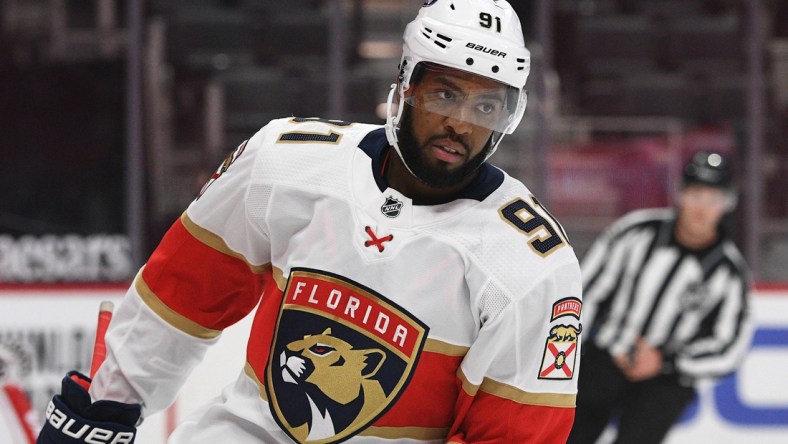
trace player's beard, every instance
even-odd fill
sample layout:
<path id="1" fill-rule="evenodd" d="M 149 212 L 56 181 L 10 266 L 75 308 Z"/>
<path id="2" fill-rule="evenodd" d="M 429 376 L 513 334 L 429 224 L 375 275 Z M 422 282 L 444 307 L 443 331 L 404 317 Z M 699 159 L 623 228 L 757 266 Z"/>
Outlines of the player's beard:
<path id="1" fill-rule="evenodd" d="M 465 141 L 455 135 L 446 134 L 436 135 L 431 137 L 423 143 L 418 142 L 413 131 L 412 114 L 407 108 L 403 114 L 398 137 L 399 148 L 404 162 L 415 176 L 426 185 L 436 188 L 446 188 L 458 185 L 469 177 L 475 174 L 477 170 L 484 162 L 488 154 L 492 148 L 492 144 L 488 142 L 482 151 L 467 161 L 464 165 L 453 171 L 449 171 L 443 168 L 434 167 L 428 164 L 424 158 L 428 149 L 434 141 L 441 139 L 451 139 L 463 145 L 467 152 L 472 151 Z"/>

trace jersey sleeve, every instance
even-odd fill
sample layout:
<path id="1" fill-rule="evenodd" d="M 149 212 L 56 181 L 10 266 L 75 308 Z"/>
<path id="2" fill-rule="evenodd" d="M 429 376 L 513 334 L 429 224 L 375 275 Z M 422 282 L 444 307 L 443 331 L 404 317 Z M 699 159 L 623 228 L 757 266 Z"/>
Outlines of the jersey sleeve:
<path id="1" fill-rule="evenodd" d="M 270 245 L 259 209 L 265 206 L 265 193 L 252 192 L 256 159 L 263 147 L 264 129 L 254 137 L 237 148 L 223 163 L 199 195 L 168 231 L 139 273 L 116 311 L 106 337 L 107 359 L 97 373 L 90 390 L 92 398 L 143 403 L 145 415 L 161 410 L 171 403 L 193 368 L 202 360 L 208 347 L 216 342 L 223 329 L 240 320 L 254 309 L 260 299 L 265 282 L 270 273 Z"/>
<path id="2" fill-rule="evenodd" d="M 449 434 L 449 442 L 466 443 L 476 442 L 495 443 L 564 443 L 572 427 L 577 388 L 576 375 L 579 363 L 581 326 L 579 321 L 581 302 L 580 274 L 577 261 L 573 260 L 556 268 L 521 298 L 511 300 L 497 316 L 486 321 L 461 365 L 457 375 L 459 395 L 455 408 L 455 421 Z M 487 299 L 503 300 L 492 291 Z"/>

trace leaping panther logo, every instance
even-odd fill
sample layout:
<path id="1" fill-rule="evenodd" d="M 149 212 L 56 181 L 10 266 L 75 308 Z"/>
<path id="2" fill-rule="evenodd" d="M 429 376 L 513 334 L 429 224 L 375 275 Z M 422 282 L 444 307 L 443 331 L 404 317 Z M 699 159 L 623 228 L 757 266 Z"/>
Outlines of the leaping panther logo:
<path id="1" fill-rule="evenodd" d="M 583 327 L 579 323 L 578 326 L 561 324 L 551 328 L 546 342 L 541 369 L 539 375 L 539 379 L 571 379 L 574 374 L 574 369 L 577 352 L 578 337 Z"/>
<path id="2" fill-rule="evenodd" d="M 342 431 L 343 424 L 336 424 L 333 418 L 366 416 L 369 411 L 384 401 L 386 397 L 379 382 L 373 378 L 385 361 L 386 355 L 381 349 L 356 350 L 348 343 L 331 335 L 331 329 L 327 328 L 324 332 L 318 335 L 308 335 L 287 345 L 287 349 L 280 354 L 280 365 L 284 382 L 300 386 L 308 400 L 312 419 L 294 429 L 298 438 L 304 441 L 313 441 L 331 437 Z M 337 410 L 347 410 L 341 415 L 336 414 Z"/>
<path id="3" fill-rule="evenodd" d="M 579 297 L 571 296 L 557 300 L 553 305 L 550 314 L 550 323 L 559 319 L 566 319 L 566 324 L 551 325 L 546 342 L 538 379 L 572 379 L 574 375 L 575 362 L 577 356 L 578 340 L 582 330 L 582 326 L 579 321 L 582 308 L 582 302 Z"/>

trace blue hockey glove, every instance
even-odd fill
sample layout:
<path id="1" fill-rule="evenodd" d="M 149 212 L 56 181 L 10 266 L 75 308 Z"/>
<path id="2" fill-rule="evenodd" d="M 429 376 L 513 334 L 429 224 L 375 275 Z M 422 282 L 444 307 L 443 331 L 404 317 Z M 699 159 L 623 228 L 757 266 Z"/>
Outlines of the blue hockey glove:
<path id="1" fill-rule="evenodd" d="M 136 425 L 141 415 L 141 406 L 137 404 L 126 404 L 113 401 L 101 400 L 92 403 L 88 391 L 91 380 L 79 372 L 72 371 L 68 373 L 62 382 L 61 394 L 53 397 L 46 410 L 46 421 L 37 440 L 37 444 L 130 444 L 134 442 L 136 431 Z"/>

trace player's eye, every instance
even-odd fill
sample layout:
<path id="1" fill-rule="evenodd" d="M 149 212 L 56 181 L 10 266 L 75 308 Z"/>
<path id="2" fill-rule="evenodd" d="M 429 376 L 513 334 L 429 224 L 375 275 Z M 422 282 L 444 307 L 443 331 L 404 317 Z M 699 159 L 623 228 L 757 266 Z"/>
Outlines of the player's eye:
<path id="1" fill-rule="evenodd" d="M 481 103 L 476 106 L 477 110 L 484 114 L 490 114 L 496 111 L 497 107 L 495 104 L 491 103 Z"/>
<path id="2" fill-rule="evenodd" d="M 309 351 L 315 355 L 320 356 L 325 356 L 331 353 L 336 350 L 336 349 L 328 345 L 320 344 L 315 344 L 309 348 Z"/>
<path id="3" fill-rule="evenodd" d="M 442 90 L 437 93 L 437 95 L 440 99 L 449 101 L 453 100 L 457 98 L 457 94 L 456 94 L 452 91 L 446 90 Z"/>

